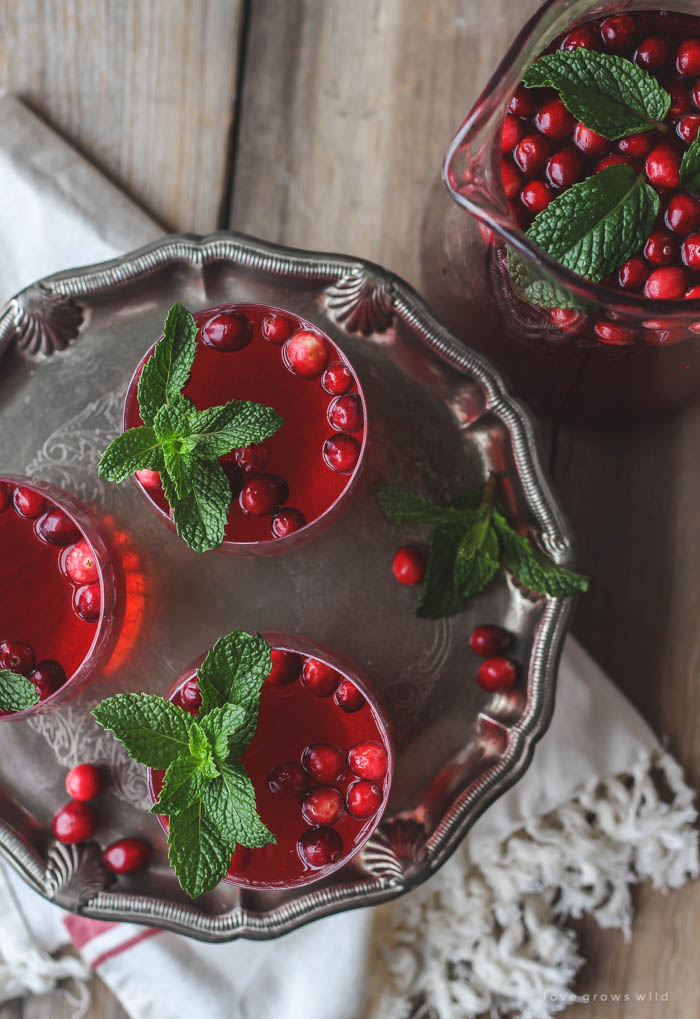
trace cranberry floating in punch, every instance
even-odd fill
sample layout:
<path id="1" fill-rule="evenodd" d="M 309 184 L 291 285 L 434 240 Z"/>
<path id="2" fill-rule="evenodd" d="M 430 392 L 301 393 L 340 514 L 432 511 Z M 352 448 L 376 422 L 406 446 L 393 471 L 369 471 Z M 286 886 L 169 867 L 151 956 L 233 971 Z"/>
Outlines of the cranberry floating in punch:
<path id="1" fill-rule="evenodd" d="M 147 353 L 134 374 L 125 399 L 123 434 L 106 450 L 100 465 L 101 476 L 118 482 L 132 473 L 140 490 L 165 523 L 198 552 L 218 547 L 225 551 L 253 555 L 277 554 L 304 542 L 321 532 L 348 504 L 362 469 L 367 439 L 366 404 L 357 376 L 344 354 L 324 332 L 292 313 L 257 304 L 234 304 L 205 309 L 192 315 L 179 304 L 170 309 L 161 339 Z"/>
<path id="2" fill-rule="evenodd" d="M 586 22 L 583 4 L 575 9 L 585 23 L 567 26 L 568 0 L 550 0 L 522 32 L 455 139 L 445 164 L 446 183 L 457 205 L 433 197 L 426 220 L 424 268 L 429 300 L 449 325 L 496 359 L 514 386 L 541 412 L 584 418 L 644 418 L 680 407 L 700 396 L 700 273 L 692 258 L 692 241 L 700 214 L 700 90 L 694 68 L 700 34 L 700 17 L 664 9 L 614 11 Z M 460 213 L 458 204 L 472 212 L 478 223 Z"/>
<path id="3" fill-rule="evenodd" d="M 136 760 L 148 765 L 154 808 L 168 833 L 169 857 L 184 890 L 195 897 L 225 879 L 254 889 L 287 889 L 322 879 L 345 864 L 358 852 L 378 825 L 387 802 L 393 770 L 393 753 L 388 723 L 368 682 L 340 657 L 303 639 L 282 634 L 252 635 L 235 630 L 182 672 L 166 699 L 143 694 L 122 694 L 103 702 L 93 711 L 100 724 L 113 731 Z M 192 687 L 199 691 L 199 705 L 193 709 Z"/>
<path id="4" fill-rule="evenodd" d="M 23 718 L 25 711 L 46 710 L 73 693 L 94 676 L 107 659 L 115 638 L 117 601 L 116 564 L 96 521 L 79 502 L 61 490 L 38 479 L 4 476 L 0 478 L 0 709 L 0 717 L 11 719 Z"/>

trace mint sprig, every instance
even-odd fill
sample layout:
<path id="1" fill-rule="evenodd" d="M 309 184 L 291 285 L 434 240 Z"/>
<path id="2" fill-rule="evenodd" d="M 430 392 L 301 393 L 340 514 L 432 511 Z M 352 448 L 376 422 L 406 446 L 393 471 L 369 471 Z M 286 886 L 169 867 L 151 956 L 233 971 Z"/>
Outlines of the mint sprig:
<path id="1" fill-rule="evenodd" d="M 395 486 L 379 486 L 377 492 L 381 507 L 391 519 L 400 524 L 430 524 L 434 526 L 423 589 L 416 613 L 421 618 L 436 619 L 452 615 L 462 610 L 470 598 L 484 589 L 502 567 L 509 570 L 520 583 L 535 594 L 566 597 L 588 589 L 588 579 L 554 563 L 533 546 L 530 541 L 514 532 L 495 498 L 495 479 L 485 486 L 477 509 L 470 508 L 476 501 L 473 494 L 460 496 L 447 508 Z"/>
<path id="2" fill-rule="evenodd" d="M 643 245 L 651 230 L 659 208 L 659 197 L 653 187 L 627 165 L 613 165 L 566 190 L 537 215 L 527 231 L 527 236 L 562 265 L 588 280 L 599 282 L 623 264 Z M 522 280 L 525 292 L 533 302 L 546 306 L 559 306 L 561 296 L 556 290 L 550 295 L 545 279 Z"/>
<path id="3" fill-rule="evenodd" d="M 119 694 L 103 701 L 91 712 L 100 725 L 113 732 L 133 759 L 156 770 L 166 770 L 161 793 L 151 812 L 169 816 L 169 859 L 183 889 L 193 898 L 213 888 L 225 876 L 237 844 L 256 849 L 276 840 L 257 813 L 255 790 L 240 758 L 248 747 L 257 728 L 261 687 L 272 666 L 270 647 L 262 637 L 236 630 L 217 641 L 197 671 L 203 700 L 199 718 L 160 696 L 145 694 Z"/>
<path id="4" fill-rule="evenodd" d="M 697 195 L 700 194 L 700 135 L 698 135 L 684 153 L 681 161 L 680 178 L 681 187 L 690 192 Z"/>
<path id="5" fill-rule="evenodd" d="M 24 676 L 7 669 L 0 669 L 0 710 L 12 712 L 19 712 L 27 709 L 39 702 L 39 696 L 33 683 Z"/>
<path id="6" fill-rule="evenodd" d="M 274 409 L 255 402 L 236 400 L 199 411 L 182 393 L 188 382 L 196 351 L 196 323 L 191 313 L 180 304 L 174 304 L 168 312 L 161 337 L 142 369 L 137 389 L 140 414 L 144 425 L 124 431 L 107 447 L 99 463 L 98 473 L 101 478 L 118 483 L 137 471 L 145 469 L 159 472 L 165 496 L 171 507 L 177 532 L 192 549 L 201 552 L 220 546 L 223 541 L 232 496 L 229 483 L 218 459 L 229 452 L 270 438 L 284 423 Z"/>
<path id="7" fill-rule="evenodd" d="M 522 81 L 526 88 L 549 87 L 556 89 L 569 112 L 586 126 L 606 138 L 612 140 L 653 129 L 668 130 L 663 123 L 670 107 L 671 97 L 652 75 L 624 57 L 598 52 L 581 47 L 574 50 L 559 50 L 543 55 L 529 66 Z"/>

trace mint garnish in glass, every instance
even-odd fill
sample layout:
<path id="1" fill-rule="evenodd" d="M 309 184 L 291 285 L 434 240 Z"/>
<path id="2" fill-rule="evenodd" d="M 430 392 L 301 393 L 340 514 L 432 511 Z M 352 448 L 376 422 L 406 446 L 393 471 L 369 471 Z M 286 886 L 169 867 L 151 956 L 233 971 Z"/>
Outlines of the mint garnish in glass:
<path id="1" fill-rule="evenodd" d="M 11 712 L 19 712 L 32 707 L 39 702 L 40 698 L 33 683 L 26 677 L 7 669 L 0 669 L 0 710 Z"/>

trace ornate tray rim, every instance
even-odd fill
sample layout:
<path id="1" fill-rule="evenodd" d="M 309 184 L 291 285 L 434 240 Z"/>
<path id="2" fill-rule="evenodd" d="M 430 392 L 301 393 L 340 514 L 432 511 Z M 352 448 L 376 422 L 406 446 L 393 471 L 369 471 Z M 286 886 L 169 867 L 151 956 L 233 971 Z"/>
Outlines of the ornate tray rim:
<path id="1" fill-rule="evenodd" d="M 534 424 L 528 410 L 508 392 L 493 364 L 469 348 L 441 325 L 415 290 L 398 276 L 371 262 L 343 255 L 302 251 L 272 244 L 241 234 L 223 231 L 205 236 L 173 234 L 113 260 L 51 275 L 30 285 L 10 300 L 0 312 L 0 357 L 14 340 L 29 354 L 42 358 L 66 347 L 78 334 L 82 316 L 77 299 L 147 276 L 171 261 L 199 265 L 222 262 L 326 284 L 326 303 L 329 314 L 351 332 L 383 332 L 396 315 L 433 351 L 460 372 L 478 379 L 486 395 L 486 409 L 496 415 L 508 429 L 525 498 L 544 544 L 557 563 L 573 566 L 573 545 L 568 526 L 540 462 Z M 406 867 L 389 844 L 375 846 L 375 853 L 384 860 L 370 881 L 354 881 L 302 891 L 298 897 L 258 916 L 238 906 L 221 916 L 152 896 L 108 890 L 96 845 L 72 846 L 50 845 L 46 861 L 6 822 L 0 818 L 0 854 L 39 894 L 69 910 L 96 919 L 147 924 L 212 942 L 225 942 L 241 937 L 261 940 L 276 937 L 317 918 L 341 910 L 380 903 L 398 897 L 427 879 L 443 864 L 484 810 L 523 775 L 531 760 L 535 745 L 548 727 L 553 711 L 557 668 L 575 600 L 547 597 L 529 661 L 527 709 L 509 731 L 508 748 L 497 763 L 457 799 L 428 839 L 418 867 Z"/>

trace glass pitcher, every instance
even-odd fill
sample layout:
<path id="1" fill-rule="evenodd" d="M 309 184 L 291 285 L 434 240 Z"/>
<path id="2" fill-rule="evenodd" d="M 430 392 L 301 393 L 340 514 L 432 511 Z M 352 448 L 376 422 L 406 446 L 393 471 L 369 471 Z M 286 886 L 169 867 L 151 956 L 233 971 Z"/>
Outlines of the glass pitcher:
<path id="1" fill-rule="evenodd" d="M 640 10 L 700 14 L 697 0 L 676 0 L 671 4 L 640 0 L 594 3 L 589 0 L 548 0 L 523 28 L 451 144 L 444 164 L 443 180 L 435 184 L 426 209 L 422 252 L 423 290 L 438 315 L 469 344 L 493 358 L 514 390 L 538 412 L 555 418 L 640 420 L 681 408 L 700 396 L 700 300 L 657 301 L 586 281 L 555 262 L 528 239 L 508 206 L 501 179 L 501 133 L 508 104 L 527 67 L 554 39 L 582 22 L 616 13 Z M 523 260 L 530 275 L 547 279 L 567 294 L 571 308 L 547 309 L 523 302 L 514 291 L 508 268 L 508 246 Z M 623 327 L 615 330 L 617 346 L 600 341 L 601 322 Z"/>

